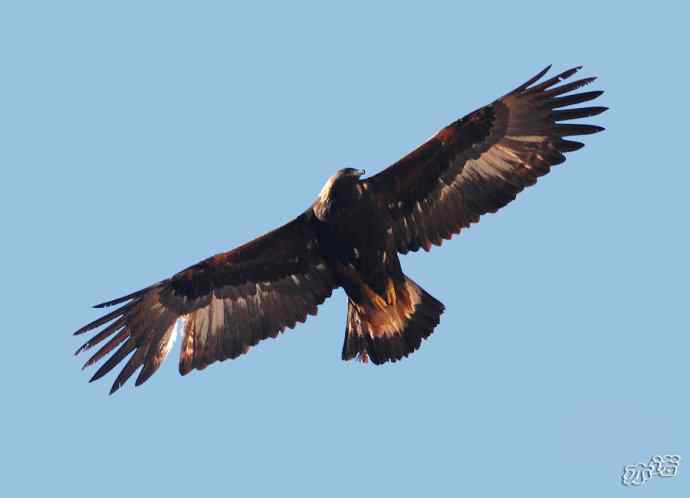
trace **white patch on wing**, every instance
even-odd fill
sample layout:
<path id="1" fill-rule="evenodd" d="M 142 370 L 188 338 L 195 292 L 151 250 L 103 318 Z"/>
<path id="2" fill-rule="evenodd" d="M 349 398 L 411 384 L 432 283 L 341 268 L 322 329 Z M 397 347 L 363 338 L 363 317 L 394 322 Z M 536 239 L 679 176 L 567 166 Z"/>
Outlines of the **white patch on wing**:
<path id="1" fill-rule="evenodd" d="M 256 305 L 259 310 L 261 310 L 261 306 L 263 294 L 262 290 L 259 283 L 257 283 L 256 286 L 256 293 L 254 298 L 255 300 Z"/>
<path id="2" fill-rule="evenodd" d="M 209 304 L 210 325 L 212 326 L 212 333 L 216 333 L 224 328 L 224 304 L 222 299 L 219 299 L 214 296 Z"/>
<path id="3" fill-rule="evenodd" d="M 501 144 L 502 143 L 498 143 L 493 146 L 495 150 L 519 162 L 521 162 L 519 157 L 518 154 L 508 147 Z"/>
<path id="4" fill-rule="evenodd" d="M 544 136 L 526 135 L 510 135 L 506 137 L 506 138 L 518 141 L 527 142 L 543 142 L 545 138 Z"/>
<path id="5" fill-rule="evenodd" d="M 184 333 L 188 315 L 184 315 L 177 319 L 173 325 L 173 330 L 168 341 L 166 345 L 166 355 L 172 347 L 179 333 L 183 341 L 184 339 Z"/>
<path id="6" fill-rule="evenodd" d="M 170 334 L 166 343 L 162 349 L 162 358 L 165 359 L 174 345 L 179 329 L 179 324 L 183 319 L 178 319 L 173 325 L 173 329 L 171 334 Z"/>
<path id="7" fill-rule="evenodd" d="M 209 320 L 211 311 L 201 308 L 200 310 L 201 312 L 196 315 L 195 332 L 196 330 L 195 338 L 198 342 L 199 345 L 205 345 L 207 341 Z"/>

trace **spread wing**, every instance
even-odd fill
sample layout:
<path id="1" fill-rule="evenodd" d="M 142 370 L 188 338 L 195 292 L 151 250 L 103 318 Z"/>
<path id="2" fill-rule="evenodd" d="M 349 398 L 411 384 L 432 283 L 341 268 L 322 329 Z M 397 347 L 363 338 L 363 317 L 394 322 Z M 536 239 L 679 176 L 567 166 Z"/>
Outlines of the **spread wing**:
<path id="1" fill-rule="evenodd" d="M 549 172 L 551 166 L 561 163 L 566 159 L 563 154 L 581 148 L 584 144 L 564 138 L 601 132 L 602 127 L 584 124 L 566 124 L 561 121 L 595 116 L 608 109 L 604 107 L 569 107 L 594 99 L 603 93 L 599 91 L 571 93 L 596 79 L 588 78 L 558 85 L 578 71 L 579 66 L 538 84 L 534 84 L 549 70 L 550 66 L 525 83 L 503 97 L 447 126 L 425 143 L 391 166 L 365 181 L 365 185 L 374 193 L 382 209 L 388 210 L 392 220 L 391 230 L 399 252 L 417 251 L 421 246 L 428 251 L 432 244 L 439 245 L 487 213 L 495 212 L 513 200 L 525 187 L 536 183 L 537 178 Z"/>
<path id="2" fill-rule="evenodd" d="M 299 217 L 279 228 L 234 250 L 211 257 L 178 273 L 171 278 L 121 298 L 97 305 L 101 307 L 120 305 L 117 309 L 79 329 L 75 334 L 81 334 L 108 324 L 77 350 L 76 354 L 108 340 L 83 366 L 87 367 L 99 361 L 115 350 L 96 372 L 90 381 L 99 379 L 131 355 L 113 384 L 111 393 L 117 390 L 141 367 L 135 385 L 143 383 L 157 370 L 170 351 L 176 335 L 178 319 L 183 318 L 183 334 L 179 370 L 183 375 L 194 369 L 202 369 L 213 362 L 239 356 L 263 339 L 276 336 L 286 327 L 293 328 L 297 322 L 304 322 L 308 314 L 315 315 L 318 307 L 331 293 L 335 286 L 334 277 L 319 252 L 318 242 L 313 226 L 313 215 L 310 209 Z"/>

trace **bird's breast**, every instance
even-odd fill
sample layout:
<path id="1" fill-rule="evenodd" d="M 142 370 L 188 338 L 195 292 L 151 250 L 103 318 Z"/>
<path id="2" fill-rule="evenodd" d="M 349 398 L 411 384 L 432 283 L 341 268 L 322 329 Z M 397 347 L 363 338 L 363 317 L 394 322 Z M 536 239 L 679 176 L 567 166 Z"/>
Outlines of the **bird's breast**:
<path id="1" fill-rule="evenodd" d="M 397 256 L 390 239 L 387 221 L 375 207 L 365 201 L 349 210 L 339 210 L 330 217 L 320 223 L 320 245 L 324 254 L 338 274 L 342 285 L 348 294 L 359 294 L 363 288 L 371 288 L 377 293 L 383 293 L 390 276 L 401 273 Z"/>

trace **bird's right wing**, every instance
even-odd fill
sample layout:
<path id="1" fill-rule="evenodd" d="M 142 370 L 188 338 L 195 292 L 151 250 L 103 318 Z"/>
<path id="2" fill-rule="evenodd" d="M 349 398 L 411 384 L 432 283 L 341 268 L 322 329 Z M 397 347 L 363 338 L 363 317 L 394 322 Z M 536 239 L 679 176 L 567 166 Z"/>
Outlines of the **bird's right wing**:
<path id="1" fill-rule="evenodd" d="M 391 230 L 398 251 L 404 253 L 440 244 L 487 213 L 495 212 L 513 200 L 520 191 L 533 184 L 553 166 L 565 161 L 564 153 L 580 149 L 584 144 L 565 137 L 595 133 L 604 128 L 587 124 L 571 124 L 562 122 L 596 115 L 605 111 L 605 107 L 570 107 L 596 98 L 603 92 L 597 91 L 570 93 L 595 80 L 587 78 L 560 85 L 580 68 L 574 68 L 535 85 L 546 72 L 547 68 L 528 81 L 503 97 L 452 123 L 416 149 L 383 171 L 363 182 L 371 190 L 382 209 L 387 210 L 392 220 Z"/>
<path id="2" fill-rule="evenodd" d="M 231 251 L 211 257 L 178 273 L 171 278 L 126 296 L 101 304 L 96 307 L 120 305 L 117 309 L 79 329 L 75 335 L 109 324 L 78 349 L 79 353 L 109 339 L 86 363 L 85 367 L 96 363 L 118 348 L 102 365 L 91 380 L 100 378 L 133 353 L 114 382 L 111 393 L 118 389 L 142 366 L 135 385 L 143 383 L 156 371 L 167 356 L 175 339 L 177 319 L 184 318 L 183 336 L 179 370 L 183 375 L 194 369 L 202 369 L 213 362 L 239 356 L 263 339 L 276 336 L 286 327 L 291 328 L 317 312 L 317 306 L 330 296 L 336 284 L 332 272 L 320 254 L 313 222 L 313 214 L 311 208 L 296 219 L 269 233 Z"/>

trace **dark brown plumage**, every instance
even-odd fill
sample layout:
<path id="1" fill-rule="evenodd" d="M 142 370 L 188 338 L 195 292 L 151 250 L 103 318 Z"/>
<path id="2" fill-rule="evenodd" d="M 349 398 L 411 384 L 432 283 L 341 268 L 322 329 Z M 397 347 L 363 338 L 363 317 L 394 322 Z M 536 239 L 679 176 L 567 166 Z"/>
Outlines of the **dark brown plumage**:
<path id="1" fill-rule="evenodd" d="M 106 374 L 130 356 L 111 387 L 112 394 L 139 370 L 135 385 L 145 382 L 159 367 L 171 349 L 178 319 L 184 318 L 179 369 L 182 374 L 247 352 L 253 345 L 303 321 L 338 287 L 343 287 L 348 297 L 347 327 L 341 358 L 381 363 L 399 360 L 417 349 L 438 325 L 445 306 L 404 275 L 397 255 L 439 244 L 488 213 L 497 211 L 554 166 L 566 160 L 564 154 L 584 146 L 566 137 L 596 133 L 604 128 L 586 124 L 569 124 L 562 121 L 594 116 L 605 111 L 605 107 L 569 107 L 596 99 L 602 91 L 570 93 L 594 81 L 594 77 L 560 84 L 581 69 L 577 67 L 537 84 L 549 67 L 507 95 L 447 126 L 418 148 L 378 174 L 362 181 L 363 170 L 342 169 L 327 182 L 314 204 L 291 222 L 234 250 L 211 257 L 149 287 L 96 307 L 119 306 L 113 311 L 76 331 L 77 335 L 106 326 L 80 347 L 76 353 L 101 345 L 84 366 L 93 365 L 111 354 L 91 378 L 92 382 Z"/>

